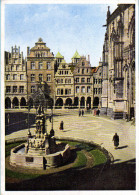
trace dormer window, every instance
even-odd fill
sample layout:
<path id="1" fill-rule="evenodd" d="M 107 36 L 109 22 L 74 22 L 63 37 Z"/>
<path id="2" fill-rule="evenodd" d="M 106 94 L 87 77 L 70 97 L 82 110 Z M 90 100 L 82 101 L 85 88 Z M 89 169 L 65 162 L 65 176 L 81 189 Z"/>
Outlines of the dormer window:
<path id="1" fill-rule="evenodd" d="M 82 66 L 85 66 L 85 62 L 82 62 Z"/>

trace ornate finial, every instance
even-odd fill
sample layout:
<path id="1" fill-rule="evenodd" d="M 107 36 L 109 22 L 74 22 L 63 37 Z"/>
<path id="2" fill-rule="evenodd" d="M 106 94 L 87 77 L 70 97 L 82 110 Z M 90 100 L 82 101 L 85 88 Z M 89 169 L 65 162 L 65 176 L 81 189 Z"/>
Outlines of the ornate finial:
<path id="1" fill-rule="evenodd" d="M 38 42 L 42 42 L 43 41 L 41 37 L 40 39 L 39 37 Z"/>
<path id="2" fill-rule="evenodd" d="M 107 17 L 108 19 L 110 15 L 110 6 L 108 6 Z"/>

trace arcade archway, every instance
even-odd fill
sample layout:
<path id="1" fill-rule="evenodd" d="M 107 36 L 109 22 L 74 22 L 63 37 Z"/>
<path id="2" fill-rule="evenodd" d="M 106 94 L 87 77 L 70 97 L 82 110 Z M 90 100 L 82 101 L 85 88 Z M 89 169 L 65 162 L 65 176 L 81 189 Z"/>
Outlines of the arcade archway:
<path id="1" fill-rule="evenodd" d="M 63 106 L 63 102 L 62 98 L 58 98 L 56 101 L 56 106 Z"/>
<path id="2" fill-rule="evenodd" d="M 11 108 L 11 101 L 9 97 L 8 96 L 5 100 L 5 107 L 6 109 Z"/>
<path id="3" fill-rule="evenodd" d="M 20 101 L 20 105 L 21 107 L 25 107 L 26 105 L 26 101 L 24 97 L 22 97 Z"/>
<path id="4" fill-rule="evenodd" d="M 98 107 L 99 103 L 99 98 L 97 97 L 95 97 L 93 103 L 93 107 Z"/>
<path id="5" fill-rule="evenodd" d="M 74 99 L 74 106 L 78 106 L 79 104 L 79 99 L 80 98 L 76 97 Z"/>
<path id="6" fill-rule="evenodd" d="M 81 97 L 80 107 L 81 106 L 83 109 L 85 106 L 85 97 Z"/>
<path id="7" fill-rule="evenodd" d="M 14 97 L 13 102 L 12 100 L 13 108 L 18 108 L 19 106 L 19 101 L 17 97 Z"/>
<path id="8" fill-rule="evenodd" d="M 71 98 L 67 98 L 65 104 L 67 106 L 71 106 L 72 104 L 72 99 Z"/>

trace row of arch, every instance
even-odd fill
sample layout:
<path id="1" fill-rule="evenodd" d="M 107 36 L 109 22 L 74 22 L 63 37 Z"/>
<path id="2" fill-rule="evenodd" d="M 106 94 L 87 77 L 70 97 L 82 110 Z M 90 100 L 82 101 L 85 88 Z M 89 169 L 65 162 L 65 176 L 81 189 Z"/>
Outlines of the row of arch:
<path id="1" fill-rule="evenodd" d="M 14 97 L 12 101 L 9 97 L 6 97 L 5 102 L 5 108 L 11 108 L 22 107 L 26 107 L 27 106 L 27 102 L 25 98 L 23 96 L 19 102 L 19 99 L 16 97 Z"/>
<path id="2" fill-rule="evenodd" d="M 75 97 L 73 101 L 71 98 L 67 98 L 65 101 L 65 104 L 62 98 L 58 98 L 56 101 L 56 106 L 71 106 L 82 107 L 86 107 L 91 108 L 91 97 L 87 97 L 87 100 L 85 100 L 85 97 L 81 97 L 79 100 L 79 97 Z M 97 97 L 95 97 L 93 101 L 93 105 L 94 107 L 98 107 L 99 103 L 99 98 Z"/>
<path id="3" fill-rule="evenodd" d="M 80 101 L 79 98 L 80 97 L 75 97 L 73 101 L 71 98 L 67 98 L 65 101 L 61 98 L 58 98 L 55 103 L 55 106 L 61 107 L 64 106 L 71 106 L 82 107 L 86 107 L 91 108 L 91 97 L 87 97 L 87 99 L 85 102 L 85 97 L 81 97 Z M 14 97 L 12 101 L 9 97 L 6 97 L 5 102 L 5 107 L 6 109 L 11 108 L 23 108 L 27 107 L 27 102 L 25 98 L 23 96 L 20 100 L 16 97 Z M 96 107 L 99 105 L 99 98 L 97 97 L 95 97 L 93 101 L 93 106 Z M 54 102 L 52 98 L 50 98 L 47 105 L 50 106 L 54 106 Z M 31 97 L 29 100 L 30 103 L 30 107 L 33 107 L 35 103 Z M 39 105 L 39 102 L 38 103 Z"/>

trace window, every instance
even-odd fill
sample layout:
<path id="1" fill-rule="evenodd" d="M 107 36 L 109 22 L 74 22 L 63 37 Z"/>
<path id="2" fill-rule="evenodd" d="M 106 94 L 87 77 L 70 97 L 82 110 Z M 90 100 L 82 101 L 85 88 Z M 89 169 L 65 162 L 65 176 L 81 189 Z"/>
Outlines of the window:
<path id="1" fill-rule="evenodd" d="M 87 78 L 87 83 L 90 83 L 90 78 Z"/>
<path id="2" fill-rule="evenodd" d="M 63 89 L 61 89 L 61 95 L 63 95 Z"/>
<path id="3" fill-rule="evenodd" d="M 51 65 L 50 62 L 47 62 L 47 69 L 51 69 Z"/>
<path id="4" fill-rule="evenodd" d="M 76 82 L 79 83 L 79 78 L 76 78 Z"/>
<path id="5" fill-rule="evenodd" d="M 97 84 L 97 79 L 94 79 L 94 84 Z"/>
<path id="6" fill-rule="evenodd" d="M 21 74 L 20 76 L 20 80 L 24 80 L 24 74 Z"/>
<path id="7" fill-rule="evenodd" d="M 84 69 L 82 69 L 82 74 L 84 74 Z"/>
<path id="8" fill-rule="evenodd" d="M 69 80 L 65 79 L 65 83 L 68 83 L 68 81 Z"/>
<path id="9" fill-rule="evenodd" d="M 57 83 L 60 83 L 60 79 L 57 79 Z"/>
<path id="10" fill-rule="evenodd" d="M 10 93 L 11 91 L 11 86 L 6 86 L 6 93 Z"/>
<path id="11" fill-rule="evenodd" d="M 81 82 L 84 83 L 85 82 L 85 78 L 81 78 Z"/>
<path id="12" fill-rule="evenodd" d="M 17 91 L 17 86 L 13 86 L 13 93 L 16 93 Z"/>
<path id="13" fill-rule="evenodd" d="M 71 83 L 71 79 L 68 79 L 68 83 Z"/>
<path id="14" fill-rule="evenodd" d="M 43 69 L 43 65 L 42 62 L 39 62 L 38 67 L 38 69 Z"/>
<path id="15" fill-rule="evenodd" d="M 88 74 L 88 70 L 87 68 L 87 72 Z"/>
<path id="16" fill-rule="evenodd" d="M 101 79 L 99 79 L 99 84 L 101 84 Z"/>
<path id="17" fill-rule="evenodd" d="M 76 89 L 76 93 L 79 93 L 79 86 L 77 86 Z"/>
<path id="18" fill-rule="evenodd" d="M 41 74 L 39 74 L 39 81 L 43 81 L 43 75 Z"/>
<path id="19" fill-rule="evenodd" d="M 82 62 L 82 66 L 86 65 L 85 64 L 85 62 Z"/>
<path id="20" fill-rule="evenodd" d="M 81 87 L 81 93 L 85 93 L 85 87 L 83 87 L 85 86 Z"/>
<path id="21" fill-rule="evenodd" d="M 20 70 L 19 69 L 19 65 L 16 66 L 16 71 Z"/>
<path id="22" fill-rule="evenodd" d="M 13 74 L 13 80 L 17 80 L 17 74 Z"/>
<path id="23" fill-rule="evenodd" d="M 35 81 L 35 74 L 31 74 L 31 81 Z"/>
<path id="24" fill-rule="evenodd" d="M 97 88 L 94 88 L 94 94 L 97 94 L 98 91 Z"/>
<path id="25" fill-rule="evenodd" d="M 57 95 L 60 95 L 60 89 L 57 89 Z"/>
<path id="26" fill-rule="evenodd" d="M 19 92 L 22 93 L 24 92 L 24 86 L 19 86 Z"/>
<path id="27" fill-rule="evenodd" d="M 63 83 L 63 79 L 61 79 L 61 83 Z"/>
<path id="28" fill-rule="evenodd" d="M 100 87 L 98 90 L 98 94 L 101 94 L 102 93 L 102 89 Z"/>
<path id="29" fill-rule="evenodd" d="M 68 89 L 65 89 L 65 95 L 69 94 L 68 93 Z"/>
<path id="30" fill-rule="evenodd" d="M 69 94 L 71 94 L 71 89 L 69 89 Z"/>
<path id="31" fill-rule="evenodd" d="M 35 86 L 31 86 L 31 93 L 34 93 L 35 91 Z"/>
<path id="32" fill-rule="evenodd" d="M 51 82 L 51 75 L 49 74 L 47 74 L 47 82 Z"/>
<path id="33" fill-rule="evenodd" d="M 10 74 L 7 74 L 6 76 L 6 80 L 10 80 Z"/>
<path id="34" fill-rule="evenodd" d="M 80 69 L 78 67 L 78 73 L 80 73 Z"/>
<path id="35" fill-rule="evenodd" d="M 12 72 L 14 70 L 14 66 L 12 64 L 11 69 Z"/>
<path id="36" fill-rule="evenodd" d="M 89 86 L 87 86 L 87 93 L 90 93 L 91 91 L 91 87 Z"/>
<path id="37" fill-rule="evenodd" d="M 35 62 L 31 62 L 31 69 L 35 69 Z"/>

